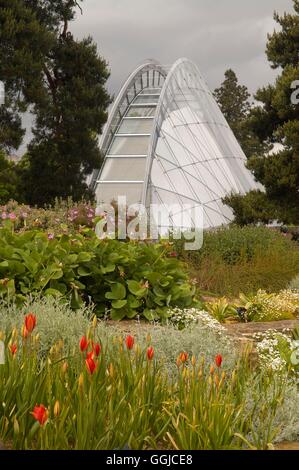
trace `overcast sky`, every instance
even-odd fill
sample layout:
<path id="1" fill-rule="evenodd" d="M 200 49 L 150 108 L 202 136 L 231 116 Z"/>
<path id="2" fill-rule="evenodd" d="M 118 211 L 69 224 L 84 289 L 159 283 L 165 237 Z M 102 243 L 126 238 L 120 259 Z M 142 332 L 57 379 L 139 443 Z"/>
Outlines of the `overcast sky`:
<path id="1" fill-rule="evenodd" d="M 199 67 L 209 86 L 213 89 L 223 81 L 224 71 L 228 68 L 234 68 L 241 82 L 247 85 L 252 93 L 260 86 L 273 81 L 276 72 L 270 69 L 265 53 L 267 33 L 272 32 L 276 24 L 273 19 L 274 9 L 281 13 L 292 10 L 293 0 L 124 0 L 84 0 L 83 5 L 83 15 L 78 14 L 75 22 L 71 25 L 71 29 L 78 38 L 90 34 L 98 44 L 99 51 L 109 63 L 111 70 L 111 77 L 109 81 L 109 88 L 114 94 L 118 91 L 126 78 L 138 64 L 149 58 L 154 58 L 164 64 L 170 64 L 180 57 L 186 57 L 194 61 Z"/>
<path id="2" fill-rule="evenodd" d="M 277 25 L 273 19 L 274 9 L 282 14 L 286 11 L 292 11 L 293 0 L 114 0 L 83 0 L 83 15 L 78 12 L 76 19 L 69 27 L 76 37 L 81 38 L 91 35 L 96 42 L 100 53 L 109 63 L 111 74 L 108 84 L 109 91 L 116 95 L 124 81 L 137 65 L 149 58 L 153 58 L 168 66 L 181 57 L 187 57 L 195 62 L 212 90 L 222 83 L 225 70 L 231 68 L 235 70 L 241 83 L 246 85 L 252 94 L 261 86 L 273 81 L 278 72 L 271 69 L 265 54 L 267 33 L 272 32 Z M 29 126 L 30 120 L 27 116 L 24 123 Z M 28 131 L 25 142 L 32 137 Z M 22 154 L 24 150 L 23 145 L 18 153 Z"/>

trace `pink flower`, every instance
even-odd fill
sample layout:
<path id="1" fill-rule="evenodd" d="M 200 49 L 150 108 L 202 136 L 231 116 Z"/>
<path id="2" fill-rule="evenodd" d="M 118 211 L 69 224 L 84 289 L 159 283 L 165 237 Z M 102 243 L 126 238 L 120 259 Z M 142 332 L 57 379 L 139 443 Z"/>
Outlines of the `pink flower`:
<path id="1" fill-rule="evenodd" d="M 48 236 L 48 240 L 53 240 L 54 238 L 54 234 L 53 233 L 49 233 Z"/>
<path id="2" fill-rule="evenodd" d="M 16 220 L 17 217 L 15 213 L 13 212 L 9 214 L 9 219 L 13 221 Z"/>
<path id="3" fill-rule="evenodd" d="M 1 216 L 2 220 L 3 220 L 7 219 L 7 215 L 6 212 L 2 212 Z"/>

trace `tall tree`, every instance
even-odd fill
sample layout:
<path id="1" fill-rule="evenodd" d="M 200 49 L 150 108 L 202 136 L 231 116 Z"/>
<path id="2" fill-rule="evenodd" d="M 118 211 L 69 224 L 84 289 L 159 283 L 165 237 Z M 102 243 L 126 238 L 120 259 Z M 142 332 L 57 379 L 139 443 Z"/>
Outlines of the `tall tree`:
<path id="1" fill-rule="evenodd" d="M 281 29 L 268 36 L 267 55 L 272 68 L 276 69 L 280 67 L 282 71 L 274 84 L 260 89 L 256 94 L 256 98 L 261 104 L 252 110 L 251 119 L 252 129 L 257 137 L 263 142 L 270 144 L 280 144 L 281 149 L 275 153 L 263 155 L 256 155 L 250 159 L 248 165 L 257 179 L 264 185 L 266 192 L 264 196 L 265 205 L 276 209 L 268 211 L 268 220 L 277 218 L 285 223 L 299 223 L 299 105 L 292 102 L 291 98 L 294 91 L 292 85 L 299 77 L 299 0 L 293 0 L 295 13 L 281 16 L 275 12 L 274 17 Z M 236 214 L 240 214 L 242 203 L 248 207 L 254 208 L 255 202 L 253 194 L 241 197 L 226 198 L 226 202 L 231 204 Z M 257 197 L 262 198 L 258 193 Z"/>
<path id="2" fill-rule="evenodd" d="M 23 189 L 28 203 L 41 205 L 50 202 L 56 197 L 72 196 L 76 200 L 88 194 L 86 178 L 93 168 L 98 167 L 101 157 L 98 145 L 98 137 L 107 118 L 107 108 L 110 103 L 110 97 L 105 87 L 109 74 L 106 61 L 99 56 L 96 45 L 90 37 L 80 40 L 75 39 L 70 31 L 70 24 L 81 9 L 82 0 L 0 0 L 0 77 L 4 81 L 9 99 L 15 114 L 22 112 L 29 108 L 34 117 L 33 139 L 29 145 L 26 163 L 23 167 Z"/>
<path id="3" fill-rule="evenodd" d="M 259 139 L 254 134 L 251 129 L 249 120 L 251 107 L 250 94 L 246 86 L 239 84 L 238 79 L 235 73 L 232 69 L 228 69 L 225 73 L 225 79 L 219 88 L 215 89 L 214 94 L 216 100 L 229 125 L 247 157 L 260 153 L 264 150 Z"/>

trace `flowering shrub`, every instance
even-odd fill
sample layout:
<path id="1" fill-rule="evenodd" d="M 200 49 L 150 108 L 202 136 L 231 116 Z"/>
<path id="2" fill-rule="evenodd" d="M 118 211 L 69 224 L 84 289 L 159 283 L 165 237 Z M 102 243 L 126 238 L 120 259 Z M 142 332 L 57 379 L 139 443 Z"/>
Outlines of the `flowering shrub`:
<path id="1" fill-rule="evenodd" d="M 55 206 L 42 209 L 19 204 L 15 201 L 11 201 L 7 204 L 0 207 L 0 227 L 12 225 L 15 231 L 23 231 L 37 229 L 46 231 L 51 235 L 65 233 L 76 230 L 80 227 L 94 227 L 95 213 L 95 206 L 89 202 L 73 203 L 71 199 L 64 202 L 56 202 Z"/>
<path id="2" fill-rule="evenodd" d="M 176 376 L 170 380 L 151 342 L 151 337 L 147 337 L 147 347 L 141 348 L 133 335 L 113 337 L 109 343 L 96 340 L 97 319 L 94 318 L 72 352 L 67 353 L 62 342 L 54 343 L 46 356 L 40 354 L 39 316 L 32 313 L 26 316 L 25 324 L 28 335 L 24 337 L 23 330 L 15 328 L 1 335 L 6 347 L 6 362 L 0 369 L 0 378 L 2 385 L 0 389 L 0 439 L 15 449 L 113 449 L 127 446 L 132 449 L 160 448 L 181 450 L 208 449 L 266 448 L 275 437 L 277 430 L 271 425 L 283 396 L 283 385 L 278 381 L 270 403 L 267 399 L 270 384 L 269 377 L 251 371 L 242 359 L 233 371 L 226 370 L 226 358 L 215 350 L 213 362 L 206 367 L 204 361 L 181 350 L 176 360 Z M 248 407 L 245 401 L 248 388 L 253 393 L 260 393 L 258 404 Z M 12 353 L 11 344 L 17 344 L 17 349 Z M 29 324 L 31 331 L 27 330 Z"/>
<path id="3" fill-rule="evenodd" d="M 255 296 L 248 297 L 241 295 L 240 297 L 242 304 L 246 311 L 246 317 L 248 321 L 270 321 L 288 319 L 293 319 L 294 317 L 299 315 L 299 293 L 291 290 L 284 290 L 276 294 L 269 294 L 265 291 L 259 290 Z"/>
<path id="4" fill-rule="evenodd" d="M 299 385 L 299 341 L 295 340 L 290 337 L 290 332 L 281 333 L 274 330 L 269 330 L 264 333 L 256 333 L 255 338 L 257 341 L 256 349 L 258 353 L 261 367 L 266 370 L 271 370 L 277 372 L 284 372 L 288 371 L 291 372 L 291 376 Z"/>
<path id="5" fill-rule="evenodd" d="M 212 330 L 218 333 L 221 333 L 225 331 L 225 329 L 219 322 L 219 321 L 212 317 L 207 311 L 194 308 L 188 309 L 182 309 L 176 308 L 169 311 L 169 322 L 180 330 L 189 327 L 193 326 L 200 323 L 202 326 L 207 327 Z"/>

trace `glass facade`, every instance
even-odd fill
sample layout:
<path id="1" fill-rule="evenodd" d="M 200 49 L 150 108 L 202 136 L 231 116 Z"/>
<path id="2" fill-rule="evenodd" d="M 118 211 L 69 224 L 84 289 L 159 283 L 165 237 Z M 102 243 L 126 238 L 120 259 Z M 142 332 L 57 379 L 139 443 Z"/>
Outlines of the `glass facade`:
<path id="1" fill-rule="evenodd" d="M 170 70 L 154 62 L 147 63 L 140 67 L 131 75 L 120 93 L 110 114 L 101 142 L 101 148 L 105 158 L 102 169 L 94 172 L 93 184 L 95 188 L 98 203 L 108 203 L 120 196 L 127 196 L 127 204 L 142 203 L 147 206 L 154 204 L 177 207 L 176 212 L 172 214 L 171 222 L 160 216 L 156 222 L 158 226 L 166 228 L 171 224 L 175 228 L 186 228 L 196 226 L 196 221 L 186 207 L 194 208 L 203 207 L 204 227 L 209 228 L 225 225 L 233 219 L 232 211 L 222 203 L 222 198 L 231 192 L 243 194 L 254 189 L 261 189 L 245 166 L 246 158 L 217 104 L 196 66 L 187 59 L 179 59 Z"/>

